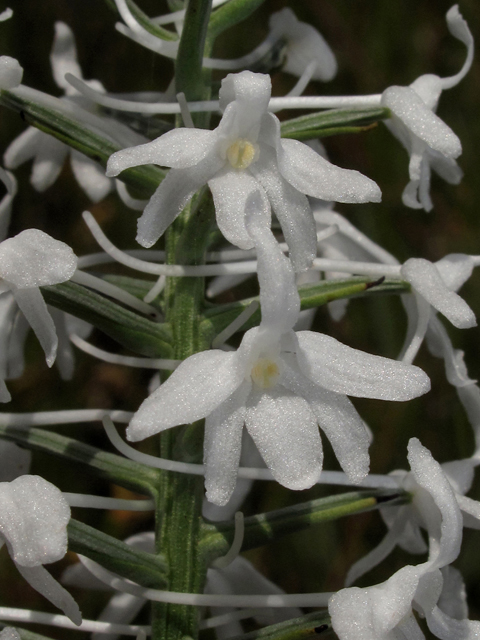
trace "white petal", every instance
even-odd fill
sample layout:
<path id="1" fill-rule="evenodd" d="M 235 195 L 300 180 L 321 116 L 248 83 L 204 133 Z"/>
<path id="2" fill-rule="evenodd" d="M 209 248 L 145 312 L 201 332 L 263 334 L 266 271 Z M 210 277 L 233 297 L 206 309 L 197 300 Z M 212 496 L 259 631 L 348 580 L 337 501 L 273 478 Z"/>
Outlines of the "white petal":
<path id="1" fill-rule="evenodd" d="M 144 401 L 130 423 L 127 432 L 128 439 L 132 441 L 140 440 L 177 425 L 191 423 L 207 416 L 223 402 L 240 386 L 245 374 L 243 367 L 239 365 L 237 353 L 210 350 L 198 353 L 186 359 L 160 387 Z"/>
<path id="2" fill-rule="evenodd" d="M 225 110 L 228 104 L 235 101 L 235 118 L 234 131 L 235 137 L 247 138 L 255 142 L 258 135 L 261 117 L 267 110 L 271 92 L 271 81 L 270 76 L 266 74 L 254 73 L 250 71 L 244 71 L 239 73 L 229 74 L 223 79 L 219 95 L 221 111 Z M 220 124 L 219 132 L 225 133 L 225 127 Z"/>
<path id="3" fill-rule="evenodd" d="M 70 28 L 63 22 L 57 21 L 55 24 L 55 32 L 53 44 L 50 56 L 50 61 L 54 80 L 57 86 L 69 92 L 72 87 L 65 79 L 65 74 L 70 73 L 78 78 L 82 79 L 82 72 L 77 60 L 77 55 L 74 37 Z"/>
<path id="4" fill-rule="evenodd" d="M 0 56 L 0 89 L 8 90 L 17 87 L 21 82 L 23 75 L 23 69 L 17 60 L 8 56 Z"/>
<path id="5" fill-rule="evenodd" d="M 71 248 L 63 242 L 57 240 L 37 229 L 27 229 L 16 236 L 0 243 L 0 276 L 18 289 L 36 287 L 61 283 L 71 279 L 77 267 L 77 259 Z"/>
<path id="6" fill-rule="evenodd" d="M 234 491 L 235 487 L 241 451 L 243 426 L 245 419 L 245 404 L 251 389 L 251 383 L 245 382 L 225 401 L 206 418 L 205 427 L 204 450 L 204 463 L 206 467 L 205 479 L 206 495 L 208 501 L 220 506 L 226 505 Z"/>
<path id="7" fill-rule="evenodd" d="M 58 343 L 55 327 L 39 288 L 31 288 L 29 289 L 17 289 L 13 291 L 17 303 L 34 332 L 42 347 L 45 353 L 47 365 L 51 367 L 55 360 Z"/>
<path id="8" fill-rule="evenodd" d="M 281 381 L 287 388 L 306 399 L 320 426 L 331 443 L 338 461 L 352 483 L 358 483 L 367 475 L 369 467 L 369 459 L 368 450 L 370 442 L 368 434 L 364 424 L 354 407 L 347 397 L 341 394 L 334 393 L 314 384 L 300 373 L 285 365 Z"/>
<path id="9" fill-rule="evenodd" d="M 470 277 L 473 271 L 475 265 L 472 257 L 464 254 L 449 254 L 435 263 L 435 265 L 449 290 L 454 291 L 458 291 L 461 287 Z"/>
<path id="10" fill-rule="evenodd" d="M 0 179 L 4 184 L 7 189 L 7 192 L 0 202 L 0 239 L 4 239 L 6 237 L 11 217 L 12 202 L 17 192 L 17 182 L 12 173 L 6 171 L 0 167 Z"/>
<path id="11" fill-rule="evenodd" d="M 265 225 L 263 220 L 256 215 L 255 197 L 251 197 L 247 205 L 247 229 L 255 244 L 258 263 L 258 276 L 260 287 L 260 297 L 262 316 L 261 326 L 282 334 L 292 329 L 297 320 L 300 309 L 300 301 L 295 280 L 295 274 L 291 264 L 281 250 L 269 227 Z"/>
<path id="12" fill-rule="evenodd" d="M 60 490 L 39 476 L 24 475 L 8 483 L 0 483 L 0 532 L 7 542 L 10 554 L 16 563 L 23 566 L 32 567 L 62 559 L 67 550 L 67 534 L 66 529 L 70 516 L 70 509 Z"/>
<path id="13" fill-rule="evenodd" d="M 57 582 L 43 566 L 26 567 L 16 563 L 17 568 L 20 573 L 29 583 L 32 587 L 65 613 L 76 625 L 81 625 L 82 621 L 81 613 L 77 604 L 70 594 Z"/>
<path id="14" fill-rule="evenodd" d="M 401 275 L 406 280 L 436 309 L 442 313 L 452 324 L 458 328 L 469 328 L 477 325 L 476 320 L 473 312 L 465 301 L 452 291 L 450 291 L 442 278 L 438 269 L 430 261 L 420 258 L 411 258 L 405 262 L 401 269 Z"/>
<path id="15" fill-rule="evenodd" d="M 32 185 L 38 192 L 43 192 L 55 182 L 59 175 L 69 151 L 68 147 L 57 139 L 42 132 L 41 140 L 39 140 L 32 168 L 32 173 L 30 179 Z"/>
<path id="16" fill-rule="evenodd" d="M 281 176 L 276 165 L 274 150 L 262 144 L 260 159 L 250 166 L 250 170 L 260 183 L 266 192 L 272 207 L 281 225 L 289 250 L 290 256 L 296 272 L 307 270 L 316 254 L 316 229 L 312 213 L 306 197 L 294 188 Z"/>
<path id="17" fill-rule="evenodd" d="M 446 157 L 435 150 L 429 149 L 428 152 L 428 160 L 431 168 L 444 180 L 450 184 L 457 185 L 461 182 L 464 174 L 463 171 L 454 159 Z"/>
<path id="18" fill-rule="evenodd" d="M 146 599 L 126 593 L 116 593 L 101 612 L 98 618 L 99 621 L 109 622 L 119 624 L 130 624 L 136 617 L 141 610 L 147 603 Z M 121 637 L 119 634 L 101 633 L 92 633 L 91 640 L 117 640 Z"/>
<path id="19" fill-rule="evenodd" d="M 228 241 L 242 249 L 250 249 L 254 246 L 252 240 L 247 231 L 245 225 L 245 210 L 248 197 L 257 190 L 262 188 L 248 171 L 237 171 L 226 167 L 214 177 L 208 181 L 213 197 L 217 223 L 222 234 Z M 266 226 L 270 226 L 271 216 L 268 201 L 263 192 L 263 205 L 258 212 Z"/>
<path id="20" fill-rule="evenodd" d="M 441 530 L 437 531 L 438 523 L 438 516 L 428 501 L 422 499 L 422 493 L 416 494 L 415 499 L 420 502 L 421 512 L 430 536 L 430 551 L 429 562 L 433 563 L 432 568 L 440 568 L 454 561 L 459 554 L 462 537 L 462 517 L 452 488 L 439 463 L 435 461 L 428 449 L 422 446 L 417 438 L 411 438 L 408 445 L 408 459 L 415 481 L 430 494 L 441 515 Z M 436 546 L 432 544 L 432 539 L 437 541 Z"/>
<path id="21" fill-rule="evenodd" d="M 105 176 L 104 170 L 99 164 L 76 150 L 72 150 L 70 159 L 73 172 L 77 181 L 88 196 L 94 203 L 98 202 L 104 198 L 113 188 L 113 181 Z"/>
<path id="22" fill-rule="evenodd" d="M 465 458 L 467 459 L 456 460 L 448 462 L 442 464 L 442 468 L 455 492 L 463 496 L 469 491 L 473 483 L 475 467 L 478 465 L 478 461 L 472 458 Z M 459 496 L 457 495 L 457 502 Z"/>
<path id="23" fill-rule="evenodd" d="M 0 640 L 21 640 L 21 638 L 18 632 L 15 628 L 11 627 L 4 627 L 0 634 Z"/>
<path id="24" fill-rule="evenodd" d="M 5 166 L 9 169 L 15 169 L 22 164 L 36 155 L 39 141 L 41 143 L 43 136 L 41 131 L 33 127 L 29 127 L 11 142 L 4 154 L 4 160 Z"/>
<path id="25" fill-rule="evenodd" d="M 457 619 L 468 618 L 468 607 L 466 597 L 466 588 L 461 573 L 451 565 L 442 568 L 443 586 L 441 595 L 437 605 L 446 615 Z"/>
<path id="26" fill-rule="evenodd" d="M 116 176 L 125 169 L 137 166 L 152 164 L 180 169 L 188 168 L 197 164 L 211 154 L 217 142 L 217 135 L 212 131 L 193 128 L 177 128 L 168 132 L 151 142 L 118 151 L 111 155 L 108 161 L 106 175 L 110 177 Z"/>
<path id="27" fill-rule="evenodd" d="M 476 454 L 477 456 L 480 452 L 480 388 L 476 385 L 470 385 L 462 387 L 457 387 L 457 393 L 462 404 L 467 414 L 468 419 L 474 431 Z"/>
<path id="28" fill-rule="evenodd" d="M 171 169 L 153 195 L 138 222 L 138 231 L 136 240 L 144 247 L 149 248 L 153 245 L 176 218 L 196 191 L 202 186 L 221 168 L 223 161 L 216 159 L 207 159 L 195 167 L 186 169 Z"/>
<path id="29" fill-rule="evenodd" d="M 441 611 L 439 607 L 435 607 L 432 612 L 426 615 L 427 624 L 429 629 L 434 635 L 442 640 L 452 640 L 458 638 L 464 640 L 476 640 L 480 632 L 480 622 L 467 620 L 463 619 L 459 620 L 450 617 Z"/>
<path id="30" fill-rule="evenodd" d="M 425 142 L 433 149 L 450 158 L 455 158 L 459 156 L 462 150 L 460 140 L 456 135 L 425 103 L 412 87 L 391 86 L 382 94 L 382 104 L 390 109 L 405 125 L 412 133 Z"/>
<path id="31" fill-rule="evenodd" d="M 288 488 L 298 490 L 310 488 L 317 481 L 321 471 L 323 456 L 321 442 L 316 421 L 306 401 L 278 385 L 264 393 L 252 391 L 247 407 L 246 426 L 264 460 L 277 481 Z"/>
<path id="32" fill-rule="evenodd" d="M 451 341 L 445 328 L 435 314 L 430 320 L 428 330 L 426 335 L 428 347 L 431 353 L 437 357 L 444 359 L 445 371 L 448 382 L 457 388 L 462 387 L 473 386 L 475 381 L 470 378 L 463 359 L 463 352 L 458 350 L 453 349 Z"/>
<path id="33" fill-rule="evenodd" d="M 67 332 L 66 323 L 66 314 L 58 309 L 51 307 L 47 307 L 54 323 L 58 340 L 56 363 L 58 369 L 62 380 L 70 380 L 73 378 L 75 362 L 75 355 Z"/>
<path id="34" fill-rule="evenodd" d="M 284 178 L 301 193 L 322 199 L 348 203 L 371 202 L 381 202 L 381 192 L 376 183 L 357 171 L 340 168 L 332 164 L 305 144 L 295 140 L 281 140 L 277 148 L 279 169 Z"/>
<path id="35" fill-rule="evenodd" d="M 11 400 L 11 395 L 9 392 L 3 379 L 0 378 L 0 402 L 4 403 L 6 402 L 10 402 Z"/>
<path id="36" fill-rule="evenodd" d="M 297 332 L 300 350 L 297 354 L 299 365 L 305 375 L 315 383 L 332 391 L 358 397 L 368 397 L 386 400 L 405 401 L 426 393 L 431 388 L 428 376 L 418 367 L 371 354 L 346 346 L 329 336 L 313 332 Z"/>

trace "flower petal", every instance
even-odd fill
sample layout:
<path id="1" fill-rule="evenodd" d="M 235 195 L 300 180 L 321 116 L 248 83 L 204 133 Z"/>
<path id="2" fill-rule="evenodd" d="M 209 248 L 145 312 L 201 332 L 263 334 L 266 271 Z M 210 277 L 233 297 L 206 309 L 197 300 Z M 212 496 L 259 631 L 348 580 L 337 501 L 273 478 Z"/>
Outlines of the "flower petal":
<path id="1" fill-rule="evenodd" d="M 253 176 L 246 171 L 236 171 L 227 167 L 208 181 L 214 201 L 217 223 L 222 234 L 228 241 L 242 249 L 250 249 L 255 245 L 245 227 L 246 203 L 249 196 L 256 191 L 261 190 L 262 198 L 262 206 L 258 208 L 257 215 L 263 220 L 265 227 L 270 227 L 271 216 L 269 203 L 263 190 Z"/>
<path id="2" fill-rule="evenodd" d="M 187 169 L 174 169 L 170 170 L 149 201 L 142 215 L 138 221 L 138 230 L 136 239 L 143 247 L 150 248 L 159 238 L 180 213 L 194 193 L 210 179 L 223 166 L 223 161 L 216 158 L 208 158 L 197 166 Z"/>
<path id="3" fill-rule="evenodd" d="M 449 254 L 435 263 L 435 265 L 449 290 L 454 291 L 458 291 L 465 282 L 469 279 L 472 274 L 475 264 L 472 257 L 464 254 Z"/>
<path id="4" fill-rule="evenodd" d="M 2 631 L 0 633 L 0 640 L 21 640 L 21 638 L 17 630 L 13 627 L 4 627 Z"/>
<path id="5" fill-rule="evenodd" d="M 235 352 L 225 352 L 218 350 L 211 350 L 195 354 L 185 360 L 161 386 L 144 401 L 134 416 L 127 430 L 127 436 L 130 441 L 138 441 L 177 425 L 191 423 L 207 416 L 224 402 L 241 384 L 245 373 Z"/>
<path id="6" fill-rule="evenodd" d="M 462 150 L 460 140 L 456 135 L 425 103 L 412 87 L 391 86 L 382 95 L 382 104 L 390 109 L 405 125 L 411 132 L 426 143 L 433 149 L 440 152 L 446 157 L 455 158 L 459 156 Z"/>
<path id="7" fill-rule="evenodd" d="M 475 640 L 478 636 L 480 632 L 480 622 L 476 621 L 472 621 L 464 619 L 458 620 L 447 615 L 437 606 L 431 612 L 426 612 L 426 619 L 428 628 L 434 635 L 442 640 L 451 640 L 454 638 L 460 638 L 463 640 Z"/>
<path id="8" fill-rule="evenodd" d="M 248 70 L 239 73 L 229 74 L 222 80 L 219 96 L 220 102 L 220 108 L 223 112 L 231 102 L 235 101 L 235 132 L 236 136 L 249 139 L 255 141 L 258 134 L 261 117 L 267 110 L 271 94 L 271 80 L 269 74 L 254 73 Z"/>
<path id="9" fill-rule="evenodd" d="M 288 488 L 298 490 L 309 488 L 317 481 L 321 471 L 323 458 L 322 446 L 316 421 L 306 401 L 278 385 L 267 392 L 253 391 L 248 401 L 246 417 L 246 426 L 264 460 L 277 481 Z"/>
<path id="10" fill-rule="evenodd" d="M 369 436 L 364 424 L 355 408 L 345 395 L 331 392 L 314 384 L 299 372 L 285 364 L 285 368 L 282 374 L 281 382 L 290 390 L 306 399 L 320 426 L 331 443 L 338 461 L 352 483 L 359 483 L 367 475 L 369 467 L 369 459 L 368 450 L 370 442 Z"/>
<path id="11" fill-rule="evenodd" d="M 366 397 L 386 400 L 405 401 L 426 393 L 431 388 L 428 376 L 418 367 L 371 354 L 346 346 L 329 336 L 309 331 L 297 332 L 300 349 L 297 354 L 299 365 L 303 373 L 315 383 L 337 393 L 342 393 L 356 397 Z"/>
<path id="12" fill-rule="evenodd" d="M 44 191 L 54 183 L 60 174 L 65 160 L 70 149 L 63 143 L 49 135 L 42 132 L 41 140 L 39 140 L 33 163 L 30 181 L 33 187 L 40 192 Z"/>
<path id="13" fill-rule="evenodd" d="M 204 463 L 206 467 L 205 478 L 206 496 L 208 501 L 220 506 L 227 504 L 235 488 L 242 444 L 242 434 L 246 411 L 245 407 L 246 401 L 251 390 L 251 383 L 244 381 L 236 391 L 206 418 L 204 444 Z"/>
<path id="14" fill-rule="evenodd" d="M 65 74 L 70 73 L 78 78 L 82 79 L 82 72 L 77 60 L 77 54 L 73 32 L 65 23 L 58 21 L 55 24 L 55 32 L 53 44 L 50 56 L 50 61 L 54 80 L 57 86 L 68 92 L 73 88 L 65 79 Z"/>
<path id="15" fill-rule="evenodd" d="M 313 259 L 316 255 L 316 229 L 312 213 L 306 197 L 294 188 L 281 176 L 276 165 L 275 152 L 266 145 L 262 145 L 261 152 L 259 160 L 251 165 L 249 169 L 258 180 L 266 192 L 272 207 L 281 225 L 284 236 L 289 248 L 290 256 L 296 272 L 304 271 L 310 266 Z"/>
<path id="16" fill-rule="evenodd" d="M 8 56 L 0 56 L 0 89 L 11 89 L 17 87 L 21 82 L 23 75 L 23 69 L 17 60 Z"/>
<path id="17" fill-rule="evenodd" d="M 82 622 L 82 618 L 81 613 L 77 604 L 73 598 L 50 574 L 43 566 L 26 567 L 16 563 L 17 568 L 20 573 L 34 589 L 40 593 L 53 604 L 65 613 L 76 625 L 80 626 Z"/>
<path id="18" fill-rule="evenodd" d="M 39 142 L 42 141 L 44 134 L 34 127 L 29 127 L 11 142 L 4 154 L 4 162 L 7 169 L 15 169 L 22 164 L 36 155 Z"/>
<path id="19" fill-rule="evenodd" d="M 98 202 L 104 198 L 113 188 L 113 181 L 105 176 L 103 168 L 97 163 L 83 154 L 75 150 L 72 150 L 70 159 L 72 170 L 77 181 L 88 196 L 94 203 Z"/>
<path id="20" fill-rule="evenodd" d="M 427 260 L 420 258 L 411 258 L 405 262 L 401 269 L 401 275 L 406 280 L 436 309 L 444 315 L 452 324 L 458 328 L 469 328 L 477 325 L 474 313 L 465 301 L 453 291 L 450 291 L 443 279 L 437 267 Z"/>
<path id="21" fill-rule="evenodd" d="M 37 288 L 30 288 L 28 289 L 15 289 L 13 292 L 15 299 L 22 312 L 33 330 L 45 353 L 47 363 L 50 368 L 55 360 L 58 343 L 55 326 L 53 321 L 49 313 L 45 302 L 39 289 Z"/>
<path id="22" fill-rule="evenodd" d="M 199 163 L 212 153 L 217 141 L 217 136 L 215 132 L 208 130 L 193 128 L 177 128 L 167 132 L 155 140 L 142 145 L 135 146 L 116 152 L 110 156 L 107 165 L 106 176 L 115 177 L 125 169 L 137 166 L 152 164 L 180 169 L 189 168 Z"/>
<path id="23" fill-rule="evenodd" d="M 278 165 L 281 173 L 286 180 L 301 193 L 324 200 L 348 203 L 381 202 L 381 191 L 376 183 L 359 172 L 354 170 L 343 169 L 332 164 L 305 144 L 296 140 L 284 139 L 277 145 Z"/>

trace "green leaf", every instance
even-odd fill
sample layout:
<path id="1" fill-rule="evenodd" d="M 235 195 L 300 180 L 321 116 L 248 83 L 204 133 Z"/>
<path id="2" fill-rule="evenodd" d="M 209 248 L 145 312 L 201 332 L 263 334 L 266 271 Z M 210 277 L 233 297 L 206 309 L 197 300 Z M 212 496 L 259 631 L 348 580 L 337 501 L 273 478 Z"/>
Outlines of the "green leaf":
<path id="1" fill-rule="evenodd" d="M 7 439 L 29 449 L 37 450 L 55 455 L 63 459 L 80 463 L 86 465 L 101 476 L 125 488 L 155 497 L 160 476 L 158 471 L 144 465 L 111 453 L 106 452 L 71 438 L 46 430 L 30 427 L 10 427 L 1 423 L 2 417 L 0 413 L 0 437 Z"/>
<path id="2" fill-rule="evenodd" d="M 71 519 L 67 527 L 69 544 L 68 549 L 85 556 L 98 563 L 105 568 L 125 578 L 133 581 L 147 588 L 164 588 L 167 583 L 167 566 L 163 556 L 153 555 L 134 548 L 121 541 L 76 520 Z"/>
<path id="3" fill-rule="evenodd" d="M 352 277 L 344 280 L 336 279 L 300 286 L 298 290 L 300 297 L 302 310 L 314 308 L 324 305 L 333 300 L 356 297 L 375 294 L 379 295 L 398 294 L 410 291 L 410 285 L 404 281 L 392 280 L 373 281 L 368 277 Z M 204 319 L 200 328 L 208 343 L 232 322 L 254 301 L 259 301 L 259 297 L 253 297 L 244 300 L 228 304 L 211 306 L 204 313 Z M 261 312 L 259 308 L 239 330 L 244 331 L 259 325 L 261 318 Z"/>
<path id="4" fill-rule="evenodd" d="M 111 154 L 123 148 L 120 144 L 115 143 L 92 130 L 85 124 L 77 120 L 73 115 L 64 112 L 61 101 L 48 96 L 50 100 L 57 101 L 58 109 L 46 106 L 16 94 L 12 91 L 2 90 L 0 94 L 0 104 L 19 113 L 24 121 L 59 140 L 105 166 Z M 165 172 L 152 165 L 130 168 L 122 173 L 120 179 L 138 190 L 137 197 L 147 198 L 151 196 L 165 176 Z"/>
<path id="5" fill-rule="evenodd" d="M 370 128 L 380 120 L 389 118 L 392 114 L 388 108 L 377 108 L 355 109 L 338 109 L 309 114 L 281 122 L 281 137 L 286 138 L 292 138 L 298 140 L 305 140 L 334 135 L 341 133 L 358 133 Z"/>
<path id="6" fill-rule="evenodd" d="M 161 26 L 154 23 L 150 19 L 137 5 L 133 0 L 125 0 L 130 11 L 139 24 L 146 30 L 153 35 L 163 40 L 174 41 L 178 40 L 178 35 L 172 31 L 166 29 Z M 113 9 L 119 18 L 121 18 L 120 14 L 114 1 L 112 0 L 106 0 L 108 6 Z"/>
<path id="7" fill-rule="evenodd" d="M 330 617 L 326 611 L 318 611 L 298 618 L 293 619 L 265 627 L 260 630 L 234 637 L 230 640 L 321 640 L 325 635 L 329 635 L 333 632 Z"/>
<path id="8" fill-rule="evenodd" d="M 208 27 L 208 38 L 213 40 L 217 37 L 224 31 L 229 28 L 234 26 L 249 17 L 256 9 L 262 5 L 265 0 L 231 0 L 217 9 L 212 13 Z"/>
<path id="9" fill-rule="evenodd" d="M 89 289 L 75 283 L 67 282 L 60 284 L 40 288 L 47 303 L 78 317 L 92 324 L 127 348 L 139 354 L 151 357 L 172 358 L 171 334 L 168 325 L 154 322 L 125 308 Z"/>
<path id="10" fill-rule="evenodd" d="M 346 493 L 301 503 L 285 508 L 249 517 L 244 520 L 245 529 L 242 550 L 246 550 L 260 546 L 285 535 L 305 529 L 309 527 L 350 515 L 372 510 L 385 505 L 400 505 L 410 501 L 410 495 L 401 489 L 395 490 L 383 490 L 379 489 Z M 230 522 L 204 524 L 202 544 L 207 562 L 216 557 L 224 555 L 230 547 L 234 536 L 234 525 Z"/>

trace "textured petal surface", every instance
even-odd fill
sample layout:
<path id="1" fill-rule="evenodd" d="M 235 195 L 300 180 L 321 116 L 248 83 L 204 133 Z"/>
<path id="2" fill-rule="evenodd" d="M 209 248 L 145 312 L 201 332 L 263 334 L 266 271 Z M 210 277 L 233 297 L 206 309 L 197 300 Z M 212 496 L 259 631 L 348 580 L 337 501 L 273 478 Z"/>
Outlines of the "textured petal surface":
<path id="1" fill-rule="evenodd" d="M 67 281 L 73 276 L 77 266 L 77 259 L 71 248 L 64 243 L 56 240 L 38 229 L 28 229 L 11 238 L 4 241 L 0 244 L 0 277 L 19 289 L 55 284 Z"/>
<path id="2" fill-rule="evenodd" d="M 240 385 L 244 377 L 244 369 L 239 365 L 236 353 L 213 350 L 195 354 L 184 361 L 160 387 L 144 401 L 130 423 L 127 432 L 128 439 L 132 441 L 140 440 L 177 425 L 191 423 L 207 416 L 229 397 Z"/>
<path id="3" fill-rule="evenodd" d="M 58 343 L 55 326 L 53 321 L 49 313 L 45 302 L 39 289 L 36 288 L 14 290 L 15 299 L 25 317 L 32 328 L 42 347 L 45 353 L 47 363 L 50 368 L 55 360 Z"/>
<path id="4" fill-rule="evenodd" d="M 245 404 L 251 389 L 251 383 L 245 382 L 234 393 L 206 418 L 205 426 L 204 453 L 206 497 L 211 502 L 220 506 L 226 505 L 234 491 L 241 452 L 242 434 L 246 411 Z"/>
<path id="5" fill-rule="evenodd" d="M 428 376 L 420 368 L 386 358 L 369 354 L 342 344 L 333 338 L 322 334 L 307 331 L 297 333 L 300 349 L 297 354 L 299 365 L 305 375 L 315 383 L 332 391 L 358 397 L 368 397 L 386 400 L 405 401 L 426 393 L 431 388 Z"/>
<path id="6" fill-rule="evenodd" d="M 406 126 L 412 133 L 425 142 L 433 149 L 450 158 L 455 158 L 459 156 L 462 150 L 460 140 L 455 134 L 425 103 L 412 87 L 391 86 L 382 94 L 382 104 L 388 107 Z"/>
<path id="7" fill-rule="evenodd" d="M 290 258 L 297 272 L 307 270 L 316 254 L 316 229 L 312 213 L 306 197 L 293 187 L 281 176 L 276 165 L 274 151 L 263 144 L 261 151 L 261 155 L 258 161 L 250 166 L 250 170 L 258 180 L 266 192 L 272 207 L 281 225 L 285 240 L 289 248 Z"/>
<path id="8" fill-rule="evenodd" d="M 295 140 L 286 139 L 281 141 L 277 149 L 279 169 L 284 178 L 294 187 L 302 193 L 325 200 L 348 203 L 381 202 L 381 191 L 376 183 L 357 171 L 340 168 L 332 164 L 305 144 Z"/>
<path id="9" fill-rule="evenodd" d="M 222 234 L 228 241 L 242 249 L 249 249 L 253 247 L 253 242 L 245 227 L 245 212 L 247 199 L 256 191 L 262 188 L 252 175 L 245 171 L 237 171 L 227 167 L 208 182 L 214 200 L 217 223 Z M 262 205 L 258 211 L 258 215 L 269 228 L 271 216 L 268 201 L 263 192 Z"/>
<path id="10" fill-rule="evenodd" d="M 472 257 L 464 254 L 450 254 L 435 263 L 435 265 L 449 290 L 454 291 L 458 291 L 461 287 L 470 277 L 473 271 L 475 264 Z"/>
<path id="11" fill-rule="evenodd" d="M 88 196 L 94 203 L 98 202 L 104 198 L 113 188 L 113 181 L 105 176 L 103 168 L 97 163 L 79 152 L 71 150 L 71 164 L 73 172 L 77 181 Z"/>
<path id="12" fill-rule="evenodd" d="M 252 391 L 247 407 L 246 426 L 264 460 L 277 481 L 288 488 L 298 490 L 309 488 L 317 481 L 321 471 L 323 456 L 321 442 L 316 420 L 306 401 L 278 385 L 267 393 Z"/>
<path id="13" fill-rule="evenodd" d="M 193 194 L 221 169 L 223 162 L 215 157 L 212 161 L 208 159 L 193 168 L 187 169 L 172 169 L 161 183 L 149 201 L 142 215 L 138 221 L 138 230 L 136 240 L 147 249 L 153 245 L 175 219 L 186 205 Z"/>
<path id="14" fill-rule="evenodd" d="M 67 550 L 67 534 L 66 529 L 70 516 L 70 509 L 60 490 L 39 476 L 24 475 L 9 483 L 0 483 L 0 533 L 6 539 L 10 554 L 16 563 L 23 566 L 32 567 L 62 559 Z"/>
<path id="15" fill-rule="evenodd" d="M 368 450 L 370 442 L 366 428 L 355 408 L 346 396 L 328 391 L 312 383 L 299 372 L 285 366 L 282 378 L 282 383 L 293 392 L 305 398 L 309 404 L 321 428 L 331 443 L 338 461 L 352 483 L 358 483 L 367 475 L 369 468 L 369 459 Z"/>
<path id="16" fill-rule="evenodd" d="M 401 274 L 403 278 L 409 282 L 416 291 L 426 299 L 431 305 L 445 316 L 452 324 L 458 328 L 469 328 L 477 325 L 474 313 L 465 301 L 447 287 L 437 267 L 427 260 L 420 258 L 411 258 L 405 262 L 401 269 Z"/>
<path id="17" fill-rule="evenodd" d="M 236 137 L 245 138 L 255 142 L 259 132 L 260 120 L 267 109 L 271 93 L 271 80 L 269 74 L 254 73 L 250 71 L 244 71 L 239 73 L 229 74 L 223 79 L 219 95 L 221 109 L 225 110 L 228 104 L 235 101 L 235 123 L 231 131 Z M 225 129 L 221 124 L 219 128 L 223 133 Z"/>
<path id="18" fill-rule="evenodd" d="M 106 175 L 110 177 L 116 176 L 127 168 L 149 164 L 153 164 L 180 169 L 192 167 L 204 159 L 213 149 L 217 140 L 216 134 L 212 131 L 193 128 L 177 128 L 168 132 L 151 142 L 122 150 L 115 153 L 108 159 Z"/>

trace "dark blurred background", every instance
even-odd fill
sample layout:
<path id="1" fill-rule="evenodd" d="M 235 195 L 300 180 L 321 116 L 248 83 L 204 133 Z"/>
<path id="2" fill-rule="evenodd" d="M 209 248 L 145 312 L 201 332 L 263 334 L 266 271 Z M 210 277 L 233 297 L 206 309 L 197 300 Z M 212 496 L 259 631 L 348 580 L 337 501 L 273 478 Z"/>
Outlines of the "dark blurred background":
<path id="1" fill-rule="evenodd" d="M 384 192 L 381 205 L 338 206 L 338 210 L 372 238 L 402 260 L 414 256 L 435 260 L 453 251 L 480 255 L 480 182 L 478 173 L 480 138 L 480 64 L 477 59 L 464 82 L 441 96 L 438 114 L 461 138 L 464 150 L 459 162 L 466 174 L 460 186 L 451 186 L 434 177 L 432 183 L 433 212 L 409 210 L 401 204 L 401 193 L 408 179 L 408 156 L 383 125 L 361 135 L 343 135 L 324 140 L 331 160 L 342 167 L 357 169 L 376 181 Z M 306 93 L 331 95 L 380 93 L 391 84 L 407 85 L 424 72 L 445 76 L 455 74 L 464 62 L 465 48 L 449 34 L 444 20 L 451 3 L 441 0 L 418 0 L 353 2 L 349 0 L 266 0 L 261 9 L 237 28 L 222 35 L 214 51 L 215 57 L 236 57 L 248 52 L 265 37 L 269 13 L 289 5 L 300 19 L 317 26 L 335 52 L 339 65 L 338 77 L 328 84 L 312 83 Z M 165 90 L 171 79 L 174 65 L 122 37 L 114 28 L 115 16 L 102 0 L 22 0 L 15 3 L 13 19 L 0 25 L 2 53 L 17 57 L 24 68 L 24 83 L 59 96 L 51 75 L 49 57 L 55 20 L 63 20 L 74 30 L 84 78 L 98 78 L 110 92 Z M 406 444 L 416 435 L 440 462 L 472 455 L 473 434 L 453 388 L 447 383 L 442 362 L 429 355 L 423 347 L 416 361 L 432 378 L 432 390 L 426 397 L 404 404 L 363 400 L 354 402 L 376 436 L 371 449 L 371 470 L 379 474 L 406 467 Z M 372 513 L 346 519 L 291 536 L 247 555 L 262 571 L 289 592 L 341 589 L 348 567 L 380 541 L 386 530 L 378 514 Z M 18 411 L 95 407 L 135 410 L 146 395 L 149 372 L 98 362 L 78 352 L 78 366 L 73 382 L 62 382 L 54 368 L 48 371 L 36 340 L 30 336 L 27 371 L 20 380 L 9 383 L 14 399 L 5 410 Z M 114 193 L 93 207 L 76 183 L 67 164 L 59 181 L 41 195 L 29 186 L 30 163 L 16 171 L 19 184 L 11 229 L 12 235 L 27 227 L 37 227 L 72 245 L 78 255 L 98 250 L 79 216 L 88 207 L 110 237 L 122 247 L 134 247 L 136 213 L 123 207 Z M 374 353 L 396 357 L 405 333 L 405 317 L 397 298 L 380 297 L 351 301 L 345 319 L 335 324 L 324 308 L 318 311 L 314 327 L 352 346 Z M 124 496 L 128 493 L 87 475 L 85 470 L 35 454 L 32 472 L 42 474 L 64 490 Z M 330 488 L 318 487 L 299 495 L 269 482 L 256 486 L 245 505 L 245 514 L 286 506 L 300 500 L 328 495 Z M 455 563 L 467 581 L 472 618 L 480 618 L 480 533 L 466 531 L 460 559 Z M 75 511 L 74 515 L 121 538 L 152 525 L 147 515 Z M 10 606 L 28 606 L 50 610 L 47 604 L 22 581 L 12 582 L 16 570 L 3 552 L 1 599 Z M 462 331 L 448 327 L 455 347 L 464 349 L 471 378 L 480 378 L 480 335 L 477 329 Z M 396 550 L 383 564 L 360 581 L 361 586 L 384 580 L 404 564 L 423 560 Z M 2 109 L 0 146 L 2 150 L 26 127 L 18 115 Z M 59 431 L 110 449 L 99 425 L 63 428 Z M 466 0 L 459 6 L 474 35 L 480 38 L 480 15 L 476 0 Z M 480 312 L 480 273 L 474 274 L 461 293 L 479 316 Z M 75 592 L 87 618 L 97 616 L 104 597 L 86 598 Z M 294 83 L 294 78 L 278 72 L 273 78 L 274 94 L 283 95 Z M 167 3 L 155 0 L 138 1 L 148 15 L 164 13 Z M 116 350 L 115 342 L 96 334 L 92 338 L 105 349 Z M 326 469 L 339 468 L 326 442 Z M 62 630 L 44 631 L 53 637 L 68 637 Z M 478 481 L 470 495 L 480 499 L 480 486 Z"/>

